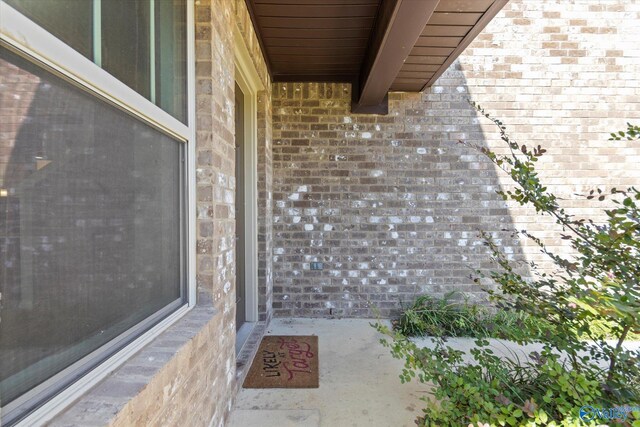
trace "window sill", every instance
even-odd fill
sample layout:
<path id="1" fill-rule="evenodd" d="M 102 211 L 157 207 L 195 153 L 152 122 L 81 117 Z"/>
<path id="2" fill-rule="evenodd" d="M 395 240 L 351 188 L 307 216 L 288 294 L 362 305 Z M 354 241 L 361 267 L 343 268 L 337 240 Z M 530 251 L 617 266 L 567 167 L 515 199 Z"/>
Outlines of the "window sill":
<path id="1" fill-rule="evenodd" d="M 181 317 L 149 343 L 118 367 L 100 382 L 90 389 L 46 425 L 53 426 L 69 426 L 108 425 L 122 411 L 127 404 L 145 389 L 160 372 L 217 314 L 213 308 L 196 306 Z"/>

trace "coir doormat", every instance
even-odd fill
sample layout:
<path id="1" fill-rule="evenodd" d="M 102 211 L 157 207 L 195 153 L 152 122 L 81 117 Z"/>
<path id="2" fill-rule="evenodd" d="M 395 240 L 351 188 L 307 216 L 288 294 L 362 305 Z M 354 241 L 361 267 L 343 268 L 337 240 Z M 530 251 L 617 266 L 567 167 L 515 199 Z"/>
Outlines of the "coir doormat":
<path id="1" fill-rule="evenodd" d="M 246 388 L 319 388 L 318 340 L 318 336 L 264 336 L 243 385 Z"/>

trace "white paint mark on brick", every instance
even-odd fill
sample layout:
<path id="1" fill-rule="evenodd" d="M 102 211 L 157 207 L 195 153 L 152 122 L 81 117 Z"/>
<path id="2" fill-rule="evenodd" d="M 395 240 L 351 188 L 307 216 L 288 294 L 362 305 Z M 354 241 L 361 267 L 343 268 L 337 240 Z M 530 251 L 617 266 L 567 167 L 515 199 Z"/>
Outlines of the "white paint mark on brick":
<path id="1" fill-rule="evenodd" d="M 300 198 L 300 194 L 298 193 L 293 193 L 288 197 L 290 201 L 291 200 L 299 200 Z"/>
<path id="2" fill-rule="evenodd" d="M 352 123 L 352 121 L 351 117 L 349 117 L 345 116 L 344 118 L 343 116 L 343 123 Z"/>
<path id="3" fill-rule="evenodd" d="M 304 227 L 305 231 L 313 231 L 314 227 L 312 224 L 305 224 Z"/>
<path id="4" fill-rule="evenodd" d="M 308 191 L 308 187 L 305 185 L 301 185 L 303 186 L 299 186 L 297 190 L 299 192 L 306 192 Z"/>
<path id="5" fill-rule="evenodd" d="M 426 216 L 425 218 L 425 222 L 428 223 L 433 223 L 434 221 L 433 217 L 429 216 Z"/>
<path id="6" fill-rule="evenodd" d="M 372 136 L 373 135 L 369 132 L 362 132 L 361 135 L 362 138 L 366 139 L 370 139 Z"/>
<path id="7" fill-rule="evenodd" d="M 225 191 L 224 196 L 224 202 L 230 204 L 232 204 L 234 201 L 234 193 L 231 191 Z"/>
<path id="8" fill-rule="evenodd" d="M 427 152 L 426 148 L 422 147 L 421 147 L 417 149 L 417 153 L 423 155 L 427 153 Z"/>
<path id="9" fill-rule="evenodd" d="M 384 171 L 380 170 L 371 170 L 369 173 L 370 176 L 375 177 L 379 177 L 384 175 Z"/>

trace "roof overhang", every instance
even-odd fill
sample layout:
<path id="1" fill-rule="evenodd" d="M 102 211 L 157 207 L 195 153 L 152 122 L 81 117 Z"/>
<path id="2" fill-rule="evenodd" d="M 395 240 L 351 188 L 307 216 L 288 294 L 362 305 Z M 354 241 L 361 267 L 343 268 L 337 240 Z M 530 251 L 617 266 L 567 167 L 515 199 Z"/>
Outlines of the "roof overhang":
<path id="1" fill-rule="evenodd" d="M 357 113 L 387 114 L 387 95 L 390 90 L 418 92 L 432 85 L 504 6 L 509 0 L 246 0 L 272 80 L 278 82 L 349 82 L 353 84 L 353 96 L 352 110 Z"/>

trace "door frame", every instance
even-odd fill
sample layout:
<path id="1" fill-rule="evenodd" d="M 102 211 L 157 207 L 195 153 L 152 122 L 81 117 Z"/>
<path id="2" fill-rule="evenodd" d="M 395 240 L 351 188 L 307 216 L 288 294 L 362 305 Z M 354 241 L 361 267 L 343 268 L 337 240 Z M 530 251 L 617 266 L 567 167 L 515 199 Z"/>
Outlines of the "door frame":
<path id="1" fill-rule="evenodd" d="M 257 237 L 258 233 L 257 178 L 257 93 L 264 88 L 239 29 L 235 27 L 234 36 L 235 81 L 244 94 L 244 126 L 245 148 L 244 169 L 245 177 L 244 181 L 245 215 L 244 227 L 245 237 L 245 322 L 258 322 L 258 246 Z"/>

